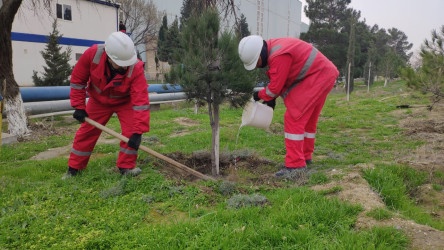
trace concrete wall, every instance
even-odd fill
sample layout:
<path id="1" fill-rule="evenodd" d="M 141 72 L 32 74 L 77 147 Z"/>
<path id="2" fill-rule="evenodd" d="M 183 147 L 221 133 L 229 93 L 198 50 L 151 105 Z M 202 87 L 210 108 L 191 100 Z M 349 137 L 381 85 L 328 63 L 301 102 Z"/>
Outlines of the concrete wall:
<path id="1" fill-rule="evenodd" d="M 12 30 L 13 66 L 14 75 L 16 80 L 20 86 L 34 86 L 32 79 L 33 70 L 41 72 L 46 64 L 40 52 L 44 50 L 46 45 L 46 38 L 52 31 L 52 24 L 56 16 L 56 4 L 67 5 L 71 7 L 71 14 L 72 20 L 66 20 L 57 18 L 58 26 L 58 30 L 63 36 L 60 43 L 64 52 L 69 45 L 72 49 L 70 62 L 73 66 L 77 62 L 78 58 L 87 48 L 96 43 L 103 43 L 109 34 L 118 30 L 118 5 L 114 5 L 101 1 L 73 0 L 65 0 L 51 1 L 51 14 L 41 6 L 34 8 L 31 4 L 32 0 L 24 0 L 14 20 Z"/>

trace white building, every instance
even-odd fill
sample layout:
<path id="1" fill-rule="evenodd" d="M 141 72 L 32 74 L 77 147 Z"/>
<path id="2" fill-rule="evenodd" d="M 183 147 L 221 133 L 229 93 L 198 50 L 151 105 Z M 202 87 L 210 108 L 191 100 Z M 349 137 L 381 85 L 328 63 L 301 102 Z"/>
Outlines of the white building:
<path id="1" fill-rule="evenodd" d="M 23 0 L 21 7 L 15 17 L 12 28 L 13 69 L 15 78 L 20 86 L 34 86 L 32 79 L 33 71 L 42 72 L 45 64 L 44 60 L 40 52 L 44 50 L 47 42 L 47 37 L 52 31 L 52 26 L 54 19 L 57 19 L 58 26 L 57 29 L 63 36 L 59 42 L 62 47 L 62 51 L 65 51 L 68 46 L 72 48 L 70 64 L 74 65 L 84 51 L 95 43 L 103 43 L 110 33 L 118 30 L 118 15 L 119 5 L 99 0 L 65 0 L 51 1 L 51 14 L 41 6 L 34 10 L 31 4 L 32 0 Z"/>

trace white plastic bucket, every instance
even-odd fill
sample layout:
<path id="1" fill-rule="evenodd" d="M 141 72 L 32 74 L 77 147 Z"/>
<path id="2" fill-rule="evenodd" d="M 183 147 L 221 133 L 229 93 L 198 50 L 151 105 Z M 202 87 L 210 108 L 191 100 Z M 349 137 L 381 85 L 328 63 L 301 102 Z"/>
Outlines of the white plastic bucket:
<path id="1" fill-rule="evenodd" d="M 262 103 L 251 100 L 245 107 L 242 116 L 242 122 L 241 127 L 244 126 L 251 126 L 259 128 L 267 129 L 270 125 L 273 117 L 273 109 L 270 107 Z"/>

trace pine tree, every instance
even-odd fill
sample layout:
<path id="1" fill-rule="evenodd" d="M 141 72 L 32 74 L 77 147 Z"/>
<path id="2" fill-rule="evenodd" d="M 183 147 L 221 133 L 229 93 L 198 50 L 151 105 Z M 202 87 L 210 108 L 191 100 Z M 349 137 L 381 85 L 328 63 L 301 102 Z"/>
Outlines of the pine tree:
<path id="1" fill-rule="evenodd" d="M 220 27 L 220 22 L 219 15 L 216 9 L 206 9 L 200 17 L 196 16 L 192 16 L 183 30 L 180 35 L 182 54 L 179 63 L 173 66 L 167 78 L 168 82 L 177 82 L 183 89 L 189 100 L 194 100 L 207 104 L 210 123 L 212 130 L 212 144 L 211 149 L 212 171 L 213 175 L 219 175 L 219 133 L 220 129 L 219 122 L 220 105 L 225 101 L 229 101 L 232 106 L 237 107 L 243 106 L 250 99 L 255 83 L 255 72 L 246 72 L 239 58 L 237 50 L 239 41 L 236 36 L 225 32 L 219 35 Z"/>
<path id="2" fill-rule="evenodd" d="M 239 27 L 236 28 L 237 33 L 240 37 L 241 38 L 245 37 L 250 35 L 251 33 L 249 29 L 248 24 L 246 18 L 243 13 L 242 13 L 240 17 Z"/>
<path id="3" fill-rule="evenodd" d="M 179 33 L 180 35 L 179 28 L 178 19 L 177 16 L 169 28 L 166 37 L 166 46 L 167 56 L 167 60 L 170 65 L 174 64 L 177 60 L 179 56 L 180 59 L 182 53 L 180 52 L 180 48 Z M 175 51 L 179 52 L 178 56 L 177 53 L 175 56 Z"/>
<path id="4" fill-rule="evenodd" d="M 167 42 L 168 24 L 167 17 L 165 14 L 163 17 L 162 24 L 159 30 L 158 40 L 157 47 L 157 52 L 156 54 L 159 61 L 166 62 L 168 59 L 168 52 L 166 48 L 167 48 Z"/>
<path id="5" fill-rule="evenodd" d="M 408 86 L 418 89 L 426 93 L 430 94 L 432 103 L 429 108 L 432 109 L 435 104 L 442 101 L 444 98 L 444 27 L 443 25 L 439 31 L 433 30 L 431 39 L 425 41 L 421 49 L 420 55 L 422 60 L 422 66 L 416 71 L 411 68 L 406 68 L 401 71 L 402 78 L 407 81 Z"/>
<path id="6" fill-rule="evenodd" d="M 71 49 L 69 46 L 65 52 L 61 52 L 62 47 L 59 45 L 59 41 L 62 36 L 57 29 L 57 20 L 55 20 L 52 26 L 53 30 L 48 37 L 48 42 L 44 51 L 40 51 L 43 57 L 47 66 L 43 66 L 44 71 L 42 77 L 39 77 L 37 71 L 33 71 L 33 81 L 36 86 L 69 86 L 70 84 L 69 75 L 70 77 L 73 67 L 69 63 L 70 59 Z"/>

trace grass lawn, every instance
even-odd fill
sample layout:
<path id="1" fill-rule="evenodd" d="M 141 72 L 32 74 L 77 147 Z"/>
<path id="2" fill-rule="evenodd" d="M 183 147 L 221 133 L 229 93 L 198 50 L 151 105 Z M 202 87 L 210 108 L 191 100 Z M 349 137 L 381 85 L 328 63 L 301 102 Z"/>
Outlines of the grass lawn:
<path id="1" fill-rule="evenodd" d="M 439 192 L 444 184 L 444 173 L 440 171 L 427 172 L 399 162 L 399 158 L 410 153 L 426 143 L 407 136 L 399 125 L 400 118 L 393 114 L 401 104 L 427 105 L 427 97 L 409 90 L 402 81 L 393 83 L 385 88 L 378 81 L 367 94 L 367 88 L 357 86 L 348 103 L 343 90 L 332 90 L 319 119 L 316 146 L 313 159 L 315 163 L 305 180 L 274 179 L 273 173 L 278 170 L 284 160 L 283 118 L 285 110 L 282 99 L 278 100 L 272 124 L 268 131 L 247 126 L 241 129 L 237 146 L 236 141 L 243 110 L 223 106 L 221 110 L 220 149 L 224 155 L 237 155 L 241 160 L 238 166 L 220 164 L 222 175 L 217 182 L 197 180 L 173 172 L 172 167 L 144 152 L 139 152 L 138 165 L 144 172 L 136 178 L 122 177 L 114 170 L 119 148 L 118 142 L 97 144 L 87 169 L 78 176 L 65 180 L 60 179 L 67 170 L 67 154 L 45 160 L 34 160 L 33 157 L 52 148 L 69 147 L 79 124 L 72 119 L 64 117 L 55 117 L 53 121 L 44 118 L 31 120 L 35 130 L 46 131 L 45 136 L 35 136 L 30 140 L 2 147 L 0 158 L 0 249 L 48 248 L 65 249 L 105 248 L 126 249 L 385 249 L 404 249 L 410 247 L 412 241 L 406 232 L 393 226 L 377 226 L 367 229 L 356 230 L 357 217 L 366 209 L 361 205 L 339 200 L 330 194 L 343 191 L 341 187 L 335 187 L 328 191 L 314 191 L 311 186 L 330 183 L 340 178 L 358 164 L 370 164 L 374 167 L 359 171 L 361 175 L 381 198 L 386 207 L 369 212 L 364 215 L 379 220 L 385 220 L 395 214 L 442 231 L 444 227 L 444 219 L 433 215 L 416 202 L 415 193 L 421 185 L 430 184 Z M 160 110 L 151 113 L 150 132 L 143 135 L 143 144 L 156 151 L 178 160 L 189 158 L 195 151 L 210 150 L 211 132 L 207 110 L 203 106 L 196 115 L 191 104 L 162 105 Z M 119 131 L 119 122 L 114 116 L 106 127 Z M 338 176 L 328 174 L 333 170 L 338 171 Z M 187 166 L 192 167 L 192 161 L 186 161 Z M 407 116 L 411 110 L 404 110 Z"/>

